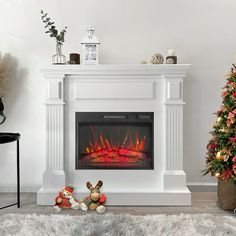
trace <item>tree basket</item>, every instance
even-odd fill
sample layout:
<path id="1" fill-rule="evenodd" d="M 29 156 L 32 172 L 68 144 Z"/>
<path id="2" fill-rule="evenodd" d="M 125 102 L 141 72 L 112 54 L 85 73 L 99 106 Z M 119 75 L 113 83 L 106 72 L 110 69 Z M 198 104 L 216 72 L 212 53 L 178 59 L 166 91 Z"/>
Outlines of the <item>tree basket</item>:
<path id="1" fill-rule="evenodd" d="M 230 180 L 226 180 L 218 179 L 218 184 L 217 193 L 219 202 L 221 206 L 224 210 L 234 210 L 236 207 L 236 184 L 235 184 Z"/>

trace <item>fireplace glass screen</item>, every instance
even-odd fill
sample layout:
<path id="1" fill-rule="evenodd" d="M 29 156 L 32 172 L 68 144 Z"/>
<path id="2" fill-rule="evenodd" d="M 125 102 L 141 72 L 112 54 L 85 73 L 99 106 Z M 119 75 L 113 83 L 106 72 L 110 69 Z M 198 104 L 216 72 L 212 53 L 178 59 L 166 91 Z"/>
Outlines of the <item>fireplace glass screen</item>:
<path id="1" fill-rule="evenodd" d="M 106 113 L 96 112 L 92 113 L 84 112 L 76 112 L 76 169 L 153 169 L 153 113 Z"/>

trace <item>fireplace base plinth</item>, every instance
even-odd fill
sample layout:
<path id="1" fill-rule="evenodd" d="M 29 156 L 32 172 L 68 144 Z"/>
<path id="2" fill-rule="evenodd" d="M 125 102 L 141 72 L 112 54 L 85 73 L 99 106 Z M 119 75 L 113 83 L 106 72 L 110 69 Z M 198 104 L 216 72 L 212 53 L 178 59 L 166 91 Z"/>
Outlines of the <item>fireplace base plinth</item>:
<path id="1" fill-rule="evenodd" d="M 164 173 L 163 178 L 164 190 L 169 191 L 177 190 L 175 191 L 181 190 L 185 190 L 186 188 L 186 175 L 184 171 L 180 170 L 173 170 L 175 171 L 170 170 L 166 170 Z"/>
<path id="2" fill-rule="evenodd" d="M 105 189 L 104 187 L 103 191 L 107 196 L 107 201 L 106 205 L 111 206 L 129 206 L 133 205 L 144 206 L 163 206 L 167 205 L 178 206 L 191 206 L 191 195 L 190 191 L 186 188 L 185 190 L 181 191 L 168 191 L 148 189 L 118 189 L 120 190 L 114 189 Z M 58 193 L 58 189 L 42 189 L 38 192 L 37 201 L 37 205 L 53 205 L 54 203 L 55 197 Z M 80 199 L 88 195 L 88 190 L 79 190 L 75 189 L 75 196 Z"/>
<path id="3" fill-rule="evenodd" d="M 56 197 L 58 193 L 58 191 L 63 187 L 61 186 L 65 186 L 65 172 L 62 170 L 46 170 L 43 176 L 43 186 L 37 193 L 37 204 L 40 205 L 44 205 L 43 203 L 48 206 L 50 201 L 50 205 L 54 204 L 55 195 Z"/>
<path id="4" fill-rule="evenodd" d="M 177 170 L 173 171 L 170 170 L 165 172 L 163 175 L 164 188 L 123 188 L 107 188 L 104 186 L 102 190 L 108 197 L 107 205 L 157 205 L 184 205 L 186 206 L 191 205 L 191 193 L 186 186 L 186 176 L 185 172 L 181 170 Z M 44 181 L 46 181 L 47 185 L 40 189 L 37 195 L 37 205 L 53 205 L 58 192 L 65 184 L 65 177 L 61 171 L 48 172 L 50 173 L 45 172 L 44 177 Z M 80 200 L 84 197 L 88 196 L 89 192 L 85 187 L 81 186 L 79 188 L 75 187 L 74 193 L 76 197 Z M 57 183 L 53 181 L 57 179 Z M 55 187 L 57 184 L 57 188 Z"/>

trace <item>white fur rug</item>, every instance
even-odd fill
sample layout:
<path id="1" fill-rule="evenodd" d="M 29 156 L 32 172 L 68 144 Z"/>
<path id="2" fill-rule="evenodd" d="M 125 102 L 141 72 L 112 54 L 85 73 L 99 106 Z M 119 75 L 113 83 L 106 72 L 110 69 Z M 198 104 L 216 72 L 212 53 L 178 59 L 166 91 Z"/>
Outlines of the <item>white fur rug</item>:
<path id="1" fill-rule="evenodd" d="M 3 236 L 15 235 L 20 236 L 63 236 L 111 236 L 140 236 L 144 235 L 151 236 L 155 235 L 166 236 L 179 236 L 177 235 L 186 236 L 201 236 L 199 235 L 209 236 L 236 235 L 236 217 L 232 216 L 215 216 L 208 214 L 195 214 L 165 215 L 151 215 L 143 216 L 106 214 L 102 215 L 94 214 L 89 214 L 80 216 L 58 215 L 14 214 L 7 214 L 0 217 L 0 235 Z"/>

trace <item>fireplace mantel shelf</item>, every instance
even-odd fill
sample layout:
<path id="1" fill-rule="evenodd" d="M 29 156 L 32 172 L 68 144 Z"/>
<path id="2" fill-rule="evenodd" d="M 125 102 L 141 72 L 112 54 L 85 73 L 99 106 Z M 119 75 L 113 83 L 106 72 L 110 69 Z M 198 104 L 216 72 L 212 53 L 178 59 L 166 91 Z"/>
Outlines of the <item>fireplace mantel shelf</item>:
<path id="1" fill-rule="evenodd" d="M 150 64 L 123 64 L 125 65 L 119 64 L 101 64 L 99 65 L 59 65 L 39 66 L 40 70 L 43 75 L 65 75 L 88 74 L 97 74 L 110 75 L 108 74 L 115 75 L 154 75 L 158 74 L 173 75 L 183 75 L 184 77 L 190 66 L 189 64 L 177 64 L 173 65 L 169 64 L 160 64 L 156 65 Z"/>
<path id="2" fill-rule="evenodd" d="M 56 194 L 67 182 L 75 185 L 75 192 L 80 199 L 88 193 L 85 187 L 88 180 L 94 183 L 100 179 L 104 182 L 103 190 L 108 196 L 108 205 L 191 205 L 191 194 L 186 185 L 186 175 L 183 169 L 183 109 L 184 105 L 183 92 L 183 84 L 190 64 L 177 64 L 173 65 L 165 64 L 158 65 L 146 64 L 130 64 L 122 65 L 56 65 L 40 66 L 40 72 L 46 80 L 46 96 L 45 100 L 46 110 L 46 168 L 43 178 L 43 185 L 37 195 L 37 204 L 42 205 L 53 204 Z M 81 170 L 75 169 L 75 116 L 76 112 L 152 112 L 154 116 L 154 169 L 150 170 L 89 170 L 85 169 Z"/>

